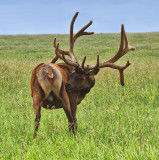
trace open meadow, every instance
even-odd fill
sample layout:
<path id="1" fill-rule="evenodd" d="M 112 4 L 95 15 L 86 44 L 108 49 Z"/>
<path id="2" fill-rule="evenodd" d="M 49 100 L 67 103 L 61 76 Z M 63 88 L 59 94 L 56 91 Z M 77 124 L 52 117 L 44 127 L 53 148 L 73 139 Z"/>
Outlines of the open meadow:
<path id="1" fill-rule="evenodd" d="M 68 127 L 66 115 L 62 109 L 54 110 L 46 110 L 42 108 L 42 115 L 37 138 L 33 141 L 34 123 L 35 116 L 33 109 L 30 87 L 30 80 L 32 71 L 35 66 L 42 62 L 50 62 L 55 54 L 52 44 L 54 36 L 60 44 L 60 48 L 67 50 L 69 46 L 69 39 L 68 35 L 30 35 L 0 36 L 0 159 L 17 159 L 50 160 L 69 159 L 74 160 L 91 159 L 123 159 L 127 160 L 130 159 L 158 159 L 159 155 L 159 42 L 159 33 L 127 33 L 129 44 L 137 48 L 134 52 L 130 51 L 116 63 L 124 65 L 128 59 L 132 63 L 125 71 L 125 87 L 121 86 L 120 84 L 118 71 L 108 68 L 101 69 L 99 73 L 96 77 L 96 83 L 94 87 L 78 107 L 77 112 L 78 129 L 76 138 L 68 131 Z M 86 64 L 92 64 L 96 62 L 96 55 L 100 54 L 100 62 L 107 60 L 113 56 L 118 51 L 120 39 L 120 34 L 96 34 L 91 36 L 83 36 L 77 40 L 74 50 L 80 62 L 86 54 L 87 58 Z"/>

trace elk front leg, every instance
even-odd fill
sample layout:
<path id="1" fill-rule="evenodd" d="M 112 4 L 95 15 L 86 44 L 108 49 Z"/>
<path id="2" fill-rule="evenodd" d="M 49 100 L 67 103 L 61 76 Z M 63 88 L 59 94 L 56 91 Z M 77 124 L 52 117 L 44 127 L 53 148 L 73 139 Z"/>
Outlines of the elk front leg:
<path id="1" fill-rule="evenodd" d="M 76 131 L 78 126 L 76 116 L 77 105 L 72 107 L 71 108 L 71 112 L 73 117 L 74 123 L 74 130 Z M 73 108 L 73 109 L 72 110 L 72 108 Z M 76 108 L 76 109 L 75 110 L 75 108 Z"/>
<path id="2" fill-rule="evenodd" d="M 72 96 L 69 92 L 69 97 L 71 109 L 71 113 L 73 117 L 74 122 L 74 126 L 75 132 L 77 129 L 77 125 L 78 127 L 76 116 L 77 106 L 76 99 L 76 95 L 73 95 L 72 93 Z"/>
<path id="3" fill-rule="evenodd" d="M 74 131 L 75 127 L 74 125 L 75 125 L 72 114 L 71 115 L 71 110 L 70 105 L 69 98 L 66 91 L 65 92 L 65 88 L 62 92 L 62 99 L 61 100 L 63 104 L 63 108 L 65 112 L 68 119 L 69 126 L 69 130 L 73 130 L 72 131 L 75 136 L 75 129 Z"/>

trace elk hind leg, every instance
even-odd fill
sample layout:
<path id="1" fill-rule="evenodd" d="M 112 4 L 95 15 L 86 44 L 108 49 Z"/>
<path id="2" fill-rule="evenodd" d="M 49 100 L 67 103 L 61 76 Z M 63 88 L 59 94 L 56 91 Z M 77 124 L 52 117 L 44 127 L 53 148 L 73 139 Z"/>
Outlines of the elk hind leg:
<path id="1" fill-rule="evenodd" d="M 38 128 L 40 123 L 41 113 L 41 107 L 39 103 L 36 103 L 38 102 L 34 99 L 33 105 L 34 109 L 35 117 L 36 115 L 35 122 L 35 126 L 33 138 L 35 138 L 37 135 Z"/>

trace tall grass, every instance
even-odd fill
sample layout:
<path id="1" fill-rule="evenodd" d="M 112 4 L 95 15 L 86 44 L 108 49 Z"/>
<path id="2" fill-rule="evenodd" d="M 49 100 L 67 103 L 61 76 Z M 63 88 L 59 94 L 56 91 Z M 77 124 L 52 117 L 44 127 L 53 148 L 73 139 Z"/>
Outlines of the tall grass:
<path id="1" fill-rule="evenodd" d="M 77 136 L 75 137 L 68 131 L 66 115 L 62 109 L 49 111 L 42 108 L 42 116 L 37 138 L 33 141 L 34 123 L 35 116 L 33 112 L 32 101 L 29 84 L 32 70 L 37 65 L 42 62 L 50 62 L 54 55 L 54 50 L 52 46 L 53 37 L 57 37 L 57 41 L 60 42 L 60 47 L 64 49 L 68 49 L 68 35 L 28 35 L 6 36 L 0 36 L 0 131 L 0 159 L 92 159 L 158 159 L 159 155 L 159 62 L 159 48 L 158 41 L 159 33 L 139 33 L 135 34 L 128 34 L 129 43 L 136 47 L 136 51 L 127 53 L 117 64 L 125 64 L 128 58 L 132 64 L 125 70 L 125 78 L 126 84 L 123 88 L 119 82 L 119 73 L 115 70 L 107 68 L 101 69 L 99 73 L 96 77 L 96 85 L 78 107 L 77 113 L 78 127 Z M 80 62 L 85 55 L 87 55 L 87 59 L 86 63 L 91 64 L 96 63 L 96 55 L 99 54 L 101 62 L 110 58 L 115 54 L 118 49 L 119 45 L 120 34 L 96 34 L 92 36 L 84 36 L 78 39 L 75 46 L 75 52 Z"/>

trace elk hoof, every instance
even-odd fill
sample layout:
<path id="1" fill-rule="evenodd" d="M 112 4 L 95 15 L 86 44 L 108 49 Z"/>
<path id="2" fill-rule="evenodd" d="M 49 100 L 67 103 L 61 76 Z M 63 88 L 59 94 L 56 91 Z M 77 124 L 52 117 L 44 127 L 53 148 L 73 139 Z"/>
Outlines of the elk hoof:
<path id="1" fill-rule="evenodd" d="M 78 124 L 76 123 L 75 122 L 74 129 L 76 132 L 77 130 Z"/>
<path id="2" fill-rule="evenodd" d="M 75 137 L 76 134 L 75 131 L 75 124 L 73 123 L 69 123 L 68 127 L 70 132 L 72 131 Z"/>

